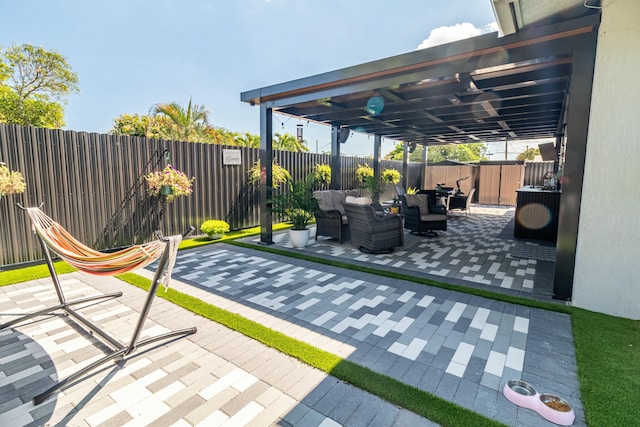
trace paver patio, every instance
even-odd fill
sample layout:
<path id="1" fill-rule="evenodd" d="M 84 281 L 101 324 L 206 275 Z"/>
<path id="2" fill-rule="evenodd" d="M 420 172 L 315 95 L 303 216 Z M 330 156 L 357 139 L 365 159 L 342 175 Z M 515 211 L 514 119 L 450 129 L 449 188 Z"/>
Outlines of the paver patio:
<path id="1" fill-rule="evenodd" d="M 502 396 L 502 388 L 509 379 L 525 379 L 541 391 L 557 394 L 570 401 L 576 413 L 575 426 L 584 425 L 569 316 L 490 300 L 476 296 L 223 244 L 179 252 L 172 287 L 291 336 L 512 426 L 553 426 L 533 411 L 514 406 Z M 70 417 L 80 425 L 144 424 L 145 405 L 152 404 L 162 409 L 150 411 L 158 425 L 196 425 L 205 421 L 216 424 L 252 421 L 254 425 L 333 425 L 372 425 L 431 425 L 427 420 L 408 419 L 416 416 L 395 407 L 211 322 L 205 321 L 159 299 L 151 314 L 149 327 L 199 327 L 197 335 L 162 348 L 137 355 L 121 368 L 106 369 L 56 396 L 34 410 L 16 388 L 41 386 L 44 375 L 62 375 L 70 360 L 84 361 L 100 350 L 69 335 L 69 329 L 59 317 L 2 332 L 1 339 L 16 343 L 0 349 L 0 360 L 10 362 L 24 353 L 24 344 L 38 357 L 31 361 L 12 362 L 12 371 L 0 370 L 0 404 L 7 414 L 28 418 L 43 414 L 52 420 Z M 449 230 L 436 239 L 412 238 L 408 248 L 389 255 L 369 255 L 325 241 L 303 249 L 311 254 L 398 270 L 420 276 L 548 300 L 548 284 L 537 270 L 545 262 L 514 258 L 511 253 L 517 243 L 500 234 L 514 213 L 501 209 L 476 209 L 474 215 L 451 220 Z M 7 316 L 7 310 L 32 310 L 40 298 L 54 293 L 43 281 L 0 288 L 0 315 Z M 142 303 L 135 296 L 94 307 L 94 315 L 116 328 L 135 314 L 134 308 Z M 64 278 L 81 293 L 99 289 L 138 291 L 114 279 L 100 279 L 72 274 Z M 273 236 L 280 248 L 288 246 L 283 234 Z M 150 275 L 150 269 L 138 273 Z"/>

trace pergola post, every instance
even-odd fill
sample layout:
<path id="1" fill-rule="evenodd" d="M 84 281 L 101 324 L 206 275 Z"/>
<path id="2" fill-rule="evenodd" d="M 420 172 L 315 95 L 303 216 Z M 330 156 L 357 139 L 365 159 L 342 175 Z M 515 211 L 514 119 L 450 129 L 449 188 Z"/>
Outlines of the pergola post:
<path id="1" fill-rule="evenodd" d="M 331 182 L 329 188 L 336 190 L 340 190 L 342 185 L 341 178 L 340 146 L 339 137 L 340 127 L 332 124 L 331 129 Z"/>
<path id="2" fill-rule="evenodd" d="M 402 177 L 402 184 L 405 191 L 407 190 L 408 186 L 408 166 L 409 148 L 408 150 L 409 143 L 405 141 L 403 145 L 403 154 Z"/>
<path id="3" fill-rule="evenodd" d="M 381 143 L 382 137 L 376 133 L 374 136 L 374 143 L 373 166 L 374 176 L 379 182 L 381 175 L 380 165 Z M 374 202 L 379 202 L 379 196 L 380 194 L 379 187 L 373 195 Z"/>
<path id="4" fill-rule="evenodd" d="M 259 151 L 260 169 L 260 188 L 259 192 L 260 216 L 260 244 L 269 245 L 273 244 L 272 237 L 272 203 L 268 202 L 272 199 L 273 190 L 272 183 L 273 146 L 272 145 L 272 109 L 265 104 L 260 104 L 260 146 Z"/>
<path id="5" fill-rule="evenodd" d="M 597 32 L 594 31 L 585 35 L 584 42 L 575 44 L 574 57 L 569 91 L 571 98 L 568 108 L 566 133 L 567 139 L 563 172 L 562 192 L 560 204 L 553 294 L 553 298 L 564 300 L 571 300 L 572 296 L 577 242 L 583 181 L 590 113 L 592 87 L 595 59 Z"/>
<path id="6" fill-rule="evenodd" d="M 426 170 L 428 163 L 428 146 L 423 144 L 422 149 L 422 165 L 420 173 L 420 188 L 425 188 L 426 180 Z"/>

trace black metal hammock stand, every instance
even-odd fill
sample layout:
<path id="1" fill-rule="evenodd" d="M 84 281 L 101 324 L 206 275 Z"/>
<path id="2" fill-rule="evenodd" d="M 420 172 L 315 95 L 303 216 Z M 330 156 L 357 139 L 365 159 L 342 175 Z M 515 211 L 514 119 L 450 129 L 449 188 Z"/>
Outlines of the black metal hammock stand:
<path id="1" fill-rule="evenodd" d="M 175 337 L 185 337 L 198 331 L 195 327 L 169 332 L 141 340 L 139 339 L 158 287 L 162 283 L 168 287 L 172 268 L 175 263 L 178 246 L 182 238 L 194 230 L 192 226 L 184 235 L 164 237 L 160 232 L 156 232 L 157 240 L 145 244 L 132 246 L 116 252 L 106 253 L 93 250 L 77 240 L 61 226 L 46 215 L 38 207 L 26 208 L 17 205 L 28 213 L 44 254 L 57 296 L 59 304 L 24 315 L 0 326 L 0 330 L 11 327 L 24 321 L 35 317 L 52 314 L 57 311 L 65 312 L 75 323 L 88 329 L 114 349 L 103 357 L 56 383 L 51 387 L 33 398 L 34 405 L 42 403 L 46 398 L 66 385 L 110 361 L 119 361 L 139 348 L 160 341 Z M 154 277 L 129 342 L 125 345 L 71 307 L 96 301 L 101 302 L 122 296 L 122 292 L 118 292 L 88 297 L 67 301 L 54 268 L 49 248 L 67 262 L 81 271 L 96 275 L 114 275 L 141 268 L 158 259 L 159 261 Z"/>

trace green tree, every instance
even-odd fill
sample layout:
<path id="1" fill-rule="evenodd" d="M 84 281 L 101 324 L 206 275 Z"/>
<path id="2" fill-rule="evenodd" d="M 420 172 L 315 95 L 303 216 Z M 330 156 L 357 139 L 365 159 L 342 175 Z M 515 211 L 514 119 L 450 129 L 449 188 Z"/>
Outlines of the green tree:
<path id="1" fill-rule="evenodd" d="M 54 128 L 63 126 L 63 106 L 66 102 L 66 96 L 78 92 L 78 75 L 72 71 L 65 57 L 55 51 L 48 51 L 42 48 L 28 44 L 16 45 L 0 50 L 0 122 Z"/>
<path id="2" fill-rule="evenodd" d="M 427 159 L 428 163 L 436 163 L 448 160 L 463 162 L 475 162 L 487 160 L 486 153 L 486 144 L 482 143 L 473 143 L 469 144 L 456 144 L 433 146 L 427 147 Z M 385 159 L 394 160 L 403 160 L 403 143 L 398 143 L 393 150 L 385 156 Z M 409 161 L 416 162 L 420 162 L 422 158 L 423 145 L 418 145 L 409 157 Z"/>
<path id="3" fill-rule="evenodd" d="M 383 157 L 387 160 L 395 160 L 402 161 L 403 157 L 404 143 L 397 143 L 392 151 L 388 153 Z M 409 153 L 409 162 L 421 162 L 422 158 L 423 146 L 418 144 L 415 149 L 412 153 Z"/>
<path id="4" fill-rule="evenodd" d="M 175 102 L 167 104 L 157 104 L 152 109 L 152 116 L 163 123 L 161 137 L 167 139 L 192 142 L 210 142 L 211 136 L 209 133 L 208 113 L 202 105 L 192 104 L 191 98 L 186 109 L 179 104 Z"/>
<path id="5" fill-rule="evenodd" d="M 438 146 L 428 147 L 428 163 L 436 163 L 447 160 L 463 162 L 475 162 L 487 160 L 486 153 L 486 144 L 482 143 L 473 143 L 469 144 L 462 144 Z"/>
<path id="6" fill-rule="evenodd" d="M 115 118 L 113 127 L 110 131 L 111 134 L 120 135 L 127 135 L 132 136 L 147 137 L 148 127 L 149 129 L 150 116 L 134 114 L 132 115 L 124 114 Z"/>
<path id="7" fill-rule="evenodd" d="M 56 102 L 49 102 L 39 99 L 27 99 L 20 105 L 17 94 L 9 88 L 0 86 L 0 123 L 4 123 L 17 124 L 25 126 L 32 126 L 46 128 L 60 128 L 65 126 L 63 106 Z"/>
<path id="8" fill-rule="evenodd" d="M 519 154 L 516 158 L 518 160 L 522 160 L 520 161 L 527 160 L 534 160 L 537 155 L 540 155 L 540 151 L 539 148 L 528 148 L 523 152 Z"/>

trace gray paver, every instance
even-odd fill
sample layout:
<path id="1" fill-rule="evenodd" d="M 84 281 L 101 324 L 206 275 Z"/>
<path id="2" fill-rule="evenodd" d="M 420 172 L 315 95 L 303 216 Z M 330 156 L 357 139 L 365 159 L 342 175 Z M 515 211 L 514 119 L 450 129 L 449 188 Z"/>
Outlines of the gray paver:
<path id="1" fill-rule="evenodd" d="M 353 351 L 346 358 L 511 425 L 549 425 L 536 414 L 525 414 L 501 396 L 501 386 L 510 378 L 525 378 L 542 390 L 570 397 L 577 416 L 575 425 L 584 426 L 569 316 L 522 307 L 456 292 L 274 255 L 220 244 L 179 253 L 172 287 L 246 316 L 265 325 L 329 351 Z M 451 221 L 451 229 L 436 239 L 409 238 L 407 250 L 388 255 L 363 255 L 330 242 L 304 248 L 310 252 L 323 250 L 331 257 L 337 248 L 349 262 L 384 268 L 470 287 L 490 289 L 508 294 L 544 299 L 545 289 L 538 289 L 540 270 L 546 263 L 515 258 L 508 252 L 514 243 L 497 237 L 483 216 L 475 215 Z M 220 378 L 238 367 L 277 387 L 284 397 L 289 389 L 300 401 L 284 413 L 270 413 L 267 424 L 307 422 L 336 422 L 326 414 L 333 411 L 341 423 L 349 423 L 349 411 L 355 416 L 370 399 L 381 403 L 381 410 L 366 421 L 374 425 L 399 425 L 408 415 L 374 397 L 348 401 L 328 394 L 338 382 L 327 376 L 303 396 L 301 374 L 285 380 L 290 361 L 265 350 L 253 351 L 257 343 L 217 325 L 207 325 L 208 331 L 185 340 L 207 354 L 214 352 L 226 358 L 227 367 L 210 378 Z M 184 367 L 178 366 L 182 361 L 165 354 L 150 352 L 147 357 L 152 365 L 166 365 L 167 370 L 146 388 L 152 398 L 194 366 L 197 359 L 184 358 Z M 236 391 L 225 392 L 180 416 L 186 422 L 199 422 L 221 407 L 237 410 L 242 406 L 229 401 L 248 403 L 253 398 Z M 131 387 L 156 370 L 147 366 L 128 372 L 129 364 L 108 374 L 116 377 L 106 380 L 104 390 Z M 502 366 L 500 377 L 485 371 L 490 354 L 497 353 L 506 357 L 510 347 L 524 351 L 525 359 L 522 370 Z M 150 320 L 171 326 L 175 324 L 190 326 L 191 317 L 172 314 L 175 307 L 159 299 Z M 29 362 L 42 367 L 69 366 L 69 356 L 81 361 L 98 350 L 89 345 L 82 349 L 58 353 L 63 360 L 49 360 L 45 357 Z M 445 373 L 462 341 L 470 347 L 471 355 L 456 375 Z M 128 329 L 121 323 L 135 321 L 135 309 L 109 318 L 107 325 L 120 333 Z M 129 295 L 103 308 L 91 307 L 92 314 L 101 315 L 124 303 L 139 306 L 139 297 Z M 486 320 L 495 335 L 473 326 L 474 315 L 481 309 L 490 311 Z M 34 306 L 28 291 L 11 300 L 9 308 Z M 376 316 L 384 311 L 392 313 L 386 318 L 388 331 L 383 337 L 373 334 L 380 326 Z M 81 383 L 60 396 L 64 408 L 67 397 L 77 399 L 86 386 Z M 31 325 L 28 334 L 36 339 L 65 331 L 66 327 L 59 327 L 38 336 L 38 325 Z M 0 350 L 0 355 L 16 350 L 21 345 L 12 334 L 2 334 L 12 342 Z M 530 320 L 527 332 L 513 330 L 515 315 Z M 339 334 L 330 330 L 349 317 L 356 319 L 356 323 Z M 178 403 L 173 410 L 197 404 L 197 400 L 174 398 L 164 400 Z M 502 279 L 512 274 L 514 290 L 499 289 Z M 337 314 L 320 325 L 313 322 L 326 313 L 328 307 Z M 460 303 L 465 309 L 451 321 L 445 320 Z M 0 288 L 0 302 L 7 289 L 29 289 L 23 284 Z M 100 280 L 95 289 L 112 287 L 112 279 Z M 191 379 L 186 391 L 197 393 L 198 380 Z M 445 276 L 430 276 L 429 272 L 444 267 L 448 270 Z M 461 281 L 460 277 L 482 277 L 485 283 Z M 439 265 L 422 269 L 418 264 L 432 261 L 435 256 Z M 0 374 L 0 395 L 15 392 L 3 384 Z M 522 289 L 522 280 L 532 280 L 534 290 Z M 75 342 L 68 335 L 56 340 L 65 345 Z M 456 227 L 464 231 L 466 241 L 457 240 Z M 417 305 L 424 297 L 432 301 L 427 307 Z M 505 224 L 513 217 L 511 212 L 499 220 Z M 84 418 L 83 408 L 78 408 L 77 421 Z M 399 299 L 408 292 L 412 297 L 399 303 Z M 12 371 L 19 371 L 21 365 L 8 365 Z M 196 370 L 207 369 L 208 364 L 197 364 Z M 303 294 L 315 287 L 324 291 Z M 14 385 L 26 385 L 25 380 L 16 380 Z M 38 285 L 49 286 L 46 280 L 39 280 Z M 369 416 L 353 417 L 354 423 Z M 328 285 L 344 287 L 331 290 Z"/>

